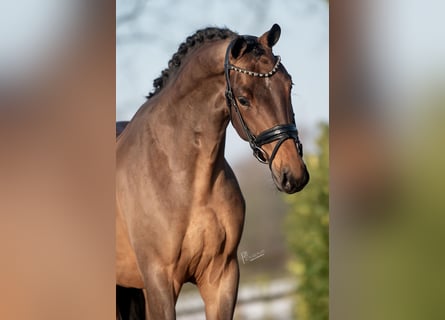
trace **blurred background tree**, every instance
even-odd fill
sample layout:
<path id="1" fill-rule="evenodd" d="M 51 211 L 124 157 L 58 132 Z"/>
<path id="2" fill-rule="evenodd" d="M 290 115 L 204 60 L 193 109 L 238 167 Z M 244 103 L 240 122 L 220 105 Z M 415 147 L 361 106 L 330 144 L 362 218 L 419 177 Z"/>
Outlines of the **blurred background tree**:
<path id="1" fill-rule="evenodd" d="M 329 128 L 327 124 L 320 124 L 320 134 L 317 140 L 318 153 L 305 158 L 311 177 L 310 182 L 304 191 L 295 196 L 285 196 L 291 208 L 285 221 L 286 238 L 291 251 L 294 256 L 289 265 L 289 269 L 298 279 L 298 286 L 296 310 L 297 318 L 303 320 L 328 320 L 329 272 L 329 153 Z"/>

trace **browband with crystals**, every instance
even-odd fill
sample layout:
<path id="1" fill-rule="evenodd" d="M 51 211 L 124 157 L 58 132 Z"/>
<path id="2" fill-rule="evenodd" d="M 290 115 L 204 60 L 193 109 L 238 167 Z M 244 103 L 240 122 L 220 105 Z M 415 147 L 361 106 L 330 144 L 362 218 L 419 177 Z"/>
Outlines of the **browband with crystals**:
<path id="1" fill-rule="evenodd" d="M 242 73 L 247 74 L 251 76 L 258 77 L 269 77 L 273 75 L 278 69 L 279 63 L 280 65 L 281 57 L 279 56 L 275 56 L 277 57 L 277 61 L 271 71 L 267 73 L 259 73 L 240 68 L 231 64 L 228 65 L 228 69 L 236 71 Z"/>

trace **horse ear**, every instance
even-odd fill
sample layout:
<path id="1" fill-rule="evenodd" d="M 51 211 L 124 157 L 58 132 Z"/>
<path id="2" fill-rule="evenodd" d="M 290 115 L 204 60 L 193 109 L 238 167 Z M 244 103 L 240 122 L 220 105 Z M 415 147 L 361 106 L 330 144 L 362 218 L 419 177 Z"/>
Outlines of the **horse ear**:
<path id="1" fill-rule="evenodd" d="M 266 47 L 272 48 L 278 41 L 280 37 L 281 33 L 281 29 L 279 25 L 278 24 L 274 24 L 270 30 L 262 35 L 259 39 L 260 42 L 266 45 L 268 46 Z"/>
<path id="2" fill-rule="evenodd" d="M 238 36 L 232 46 L 231 50 L 231 54 L 234 59 L 236 59 L 242 55 L 246 49 L 247 47 L 247 43 L 243 36 Z"/>

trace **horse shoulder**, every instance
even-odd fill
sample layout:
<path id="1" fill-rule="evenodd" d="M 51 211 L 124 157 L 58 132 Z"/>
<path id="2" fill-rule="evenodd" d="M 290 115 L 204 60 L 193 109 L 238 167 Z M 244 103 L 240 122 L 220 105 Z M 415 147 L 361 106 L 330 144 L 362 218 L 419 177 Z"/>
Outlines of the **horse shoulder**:
<path id="1" fill-rule="evenodd" d="M 230 202 L 231 205 L 237 205 L 240 210 L 242 211 L 244 215 L 245 209 L 245 200 L 240 187 L 237 179 L 232 169 L 229 164 L 225 161 L 224 173 L 225 179 L 225 184 L 224 188 L 226 189 L 224 193 Z"/>

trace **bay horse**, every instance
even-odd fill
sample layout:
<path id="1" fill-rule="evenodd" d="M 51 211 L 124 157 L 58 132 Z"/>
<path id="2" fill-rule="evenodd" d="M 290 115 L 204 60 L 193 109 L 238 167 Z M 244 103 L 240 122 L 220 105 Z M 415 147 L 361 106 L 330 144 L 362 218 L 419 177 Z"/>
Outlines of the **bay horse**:
<path id="1" fill-rule="evenodd" d="M 182 285 L 188 281 L 197 285 L 205 305 L 207 319 L 232 319 L 236 301 L 239 278 L 237 251 L 243 228 L 246 204 L 235 176 L 224 156 L 226 129 L 230 121 L 241 138 L 249 142 L 255 156 L 260 162 L 268 164 L 276 187 L 289 194 L 302 190 L 309 180 L 309 175 L 302 158 L 303 149 L 299 139 L 291 102 L 292 79 L 281 62 L 280 57 L 273 54 L 272 49 L 279 39 L 282 29 L 276 24 L 260 37 L 243 36 L 224 28 L 207 28 L 198 31 L 183 42 L 159 78 L 154 81 L 154 90 L 129 123 L 118 123 L 116 159 L 116 250 L 117 316 L 123 319 L 175 319 L 175 305 Z M 133 293 L 125 295 L 127 289 Z"/>

